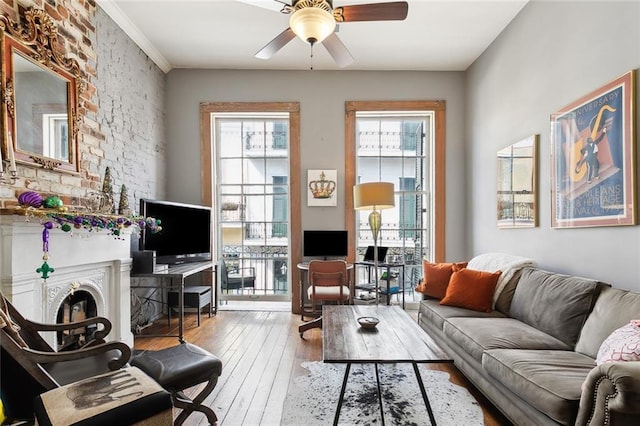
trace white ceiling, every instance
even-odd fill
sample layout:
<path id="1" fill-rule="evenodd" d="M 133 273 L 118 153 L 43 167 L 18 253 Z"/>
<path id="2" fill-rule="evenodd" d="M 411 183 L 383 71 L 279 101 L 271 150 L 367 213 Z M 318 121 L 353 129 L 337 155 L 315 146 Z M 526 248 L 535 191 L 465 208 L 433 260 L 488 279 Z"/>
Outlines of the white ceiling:
<path id="1" fill-rule="evenodd" d="M 269 60 L 256 59 L 253 55 L 287 27 L 289 16 L 278 12 L 280 6 L 276 0 L 96 0 L 103 10 L 132 38 L 163 71 L 167 72 L 173 68 L 228 69 L 279 69 L 302 70 L 309 69 L 312 64 L 315 70 L 340 70 L 322 45 L 314 46 L 312 59 L 309 45 L 296 37 Z M 403 21 L 351 22 L 338 24 L 338 35 L 354 57 L 354 63 L 343 69 L 352 70 L 404 70 L 465 71 L 499 34 L 526 4 L 529 0 L 408 0 L 408 17 Z M 334 6 L 382 2 L 394 0 L 334 0 Z"/>

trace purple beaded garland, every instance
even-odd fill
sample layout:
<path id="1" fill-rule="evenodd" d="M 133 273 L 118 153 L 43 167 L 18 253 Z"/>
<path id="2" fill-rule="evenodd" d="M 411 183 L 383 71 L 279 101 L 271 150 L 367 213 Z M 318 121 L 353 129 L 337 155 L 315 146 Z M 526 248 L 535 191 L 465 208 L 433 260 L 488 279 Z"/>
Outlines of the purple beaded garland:
<path id="1" fill-rule="evenodd" d="M 44 228 L 42 233 L 43 251 L 45 254 L 45 256 L 48 252 L 49 248 L 49 230 L 53 228 L 53 223 L 54 222 L 48 221 L 44 223 Z"/>

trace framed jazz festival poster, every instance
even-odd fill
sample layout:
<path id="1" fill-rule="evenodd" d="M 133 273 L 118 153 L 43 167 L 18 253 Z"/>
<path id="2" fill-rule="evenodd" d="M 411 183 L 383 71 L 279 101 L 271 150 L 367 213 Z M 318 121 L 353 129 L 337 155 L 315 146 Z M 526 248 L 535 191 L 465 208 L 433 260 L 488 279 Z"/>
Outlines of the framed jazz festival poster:
<path id="1" fill-rule="evenodd" d="M 636 225 L 635 130 L 635 69 L 577 100 L 551 115 L 551 186 L 552 228 L 560 228 L 627 225 Z"/>

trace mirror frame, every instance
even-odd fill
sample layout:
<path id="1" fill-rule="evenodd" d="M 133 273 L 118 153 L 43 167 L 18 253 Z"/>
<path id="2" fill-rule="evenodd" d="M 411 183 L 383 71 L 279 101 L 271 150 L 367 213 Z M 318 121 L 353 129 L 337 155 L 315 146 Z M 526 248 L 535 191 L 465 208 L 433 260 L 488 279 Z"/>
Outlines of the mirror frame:
<path id="1" fill-rule="evenodd" d="M 25 26 L 5 15 L 0 15 L 0 52 L 3 62 L 0 86 L 3 105 L 1 114 L 2 126 L 1 144 L 6 158 L 9 143 L 13 143 L 16 162 L 49 170 L 76 173 L 80 172 L 78 157 L 78 135 L 81 119 L 78 100 L 79 94 L 83 92 L 85 84 L 83 74 L 77 61 L 66 56 L 64 52 L 59 52 L 59 46 L 64 45 L 58 41 L 57 26 L 43 9 L 28 8 L 23 15 Z M 67 108 L 69 132 L 69 157 L 67 161 L 20 150 L 15 137 L 8 139 L 8 132 L 16 136 L 15 95 L 13 61 L 13 53 L 16 53 L 67 82 Z"/>
<path id="2" fill-rule="evenodd" d="M 518 228 L 532 228 L 538 226 L 538 155 L 539 135 L 535 134 L 499 150 L 497 154 L 497 224 L 499 229 Z M 528 155 L 514 155 L 514 152 L 522 150 L 528 151 Z M 514 181 L 520 189 L 525 182 L 525 189 L 513 190 Z M 519 168 L 514 167 L 514 160 L 522 160 Z M 504 173 L 504 161 L 508 161 L 508 173 Z M 525 161 L 527 166 L 522 166 Z"/>

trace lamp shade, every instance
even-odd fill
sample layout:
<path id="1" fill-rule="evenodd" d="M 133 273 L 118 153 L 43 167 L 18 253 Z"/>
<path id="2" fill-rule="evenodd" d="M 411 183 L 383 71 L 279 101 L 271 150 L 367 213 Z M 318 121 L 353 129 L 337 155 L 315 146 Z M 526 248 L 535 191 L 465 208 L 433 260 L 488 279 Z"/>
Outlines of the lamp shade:
<path id="1" fill-rule="evenodd" d="M 335 30 L 336 22 L 332 14 L 325 10 L 314 7 L 307 7 L 295 11 L 290 18 L 289 26 L 294 33 L 303 40 L 311 44 L 322 42 L 328 36 Z"/>
<path id="2" fill-rule="evenodd" d="M 391 208 L 395 207 L 394 188 L 393 183 L 385 182 L 370 182 L 356 185 L 353 187 L 354 201 L 354 208 L 357 210 L 379 210 Z"/>

